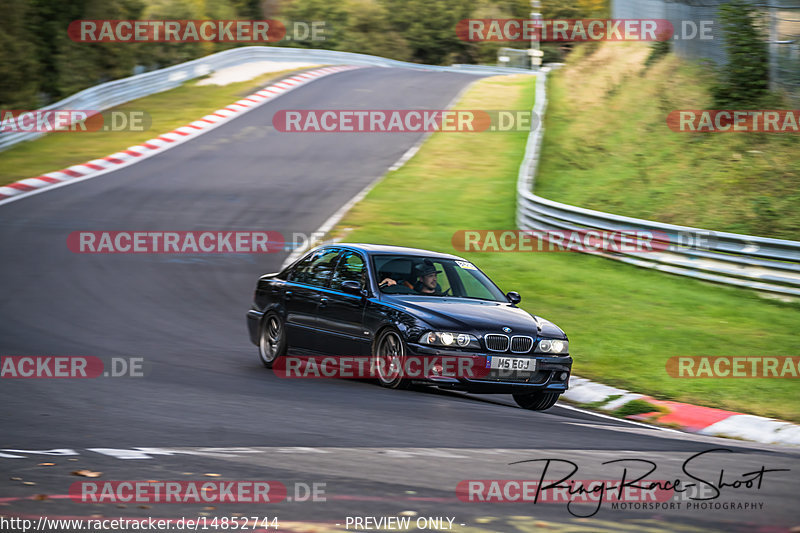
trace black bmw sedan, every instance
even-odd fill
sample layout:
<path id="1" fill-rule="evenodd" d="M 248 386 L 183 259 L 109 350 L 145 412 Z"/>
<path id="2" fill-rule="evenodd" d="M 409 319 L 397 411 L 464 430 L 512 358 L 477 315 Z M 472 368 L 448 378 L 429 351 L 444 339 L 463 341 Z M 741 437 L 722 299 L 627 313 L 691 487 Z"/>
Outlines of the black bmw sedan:
<path id="1" fill-rule="evenodd" d="M 477 393 L 510 393 L 521 407 L 534 410 L 550 409 L 567 388 L 572 362 L 565 333 L 553 323 L 516 307 L 522 298 L 516 292 L 503 293 L 479 268 L 460 257 L 425 250 L 382 245 L 342 243 L 318 247 L 280 272 L 264 275 L 258 281 L 253 305 L 247 314 L 249 333 L 265 366 L 291 373 L 295 360 L 305 356 L 305 376 L 316 354 L 339 368 L 325 376 L 374 377 L 383 387 L 396 388 L 414 382 Z M 355 372 L 343 373 L 346 362 Z"/>

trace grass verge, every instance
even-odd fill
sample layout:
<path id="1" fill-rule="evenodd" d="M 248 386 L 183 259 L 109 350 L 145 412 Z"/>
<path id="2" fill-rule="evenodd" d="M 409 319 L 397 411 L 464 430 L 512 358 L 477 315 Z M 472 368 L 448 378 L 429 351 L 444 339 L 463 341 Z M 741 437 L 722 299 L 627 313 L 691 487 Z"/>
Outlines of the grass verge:
<path id="1" fill-rule="evenodd" d="M 514 229 L 515 183 L 526 140 L 526 133 L 485 133 L 435 133 L 404 167 L 387 175 L 340 223 L 333 232 L 347 241 L 405 245 L 455 253 L 474 261 L 505 290 L 519 290 L 523 296 L 522 308 L 556 322 L 569 333 L 576 374 L 662 399 L 687 402 L 800 422 L 800 381 L 789 379 L 674 379 L 665 372 L 667 358 L 679 355 L 795 355 L 800 352 L 800 304 L 763 300 L 752 292 L 668 275 L 578 253 L 458 253 L 453 250 L 452 237 L 457 230 Z M 500 77 L 481 80 L 466 93 L 456 107 L 464 109 L 531 109 L 535 85 L 530 77 Z"/>
<path id="2" fill-rule="evenodd" d="M 641 218 L 717 230 L 791 239 L 800 236 L 800 141 L 797 134 L 709 133 L 674 133 L 665 122 L 670 111 L 715 109 L 708 88 L 713 84 L 707 70 L 668 54 L 649 67 L 645 65 L 651 47 L 644 43 L 603 43 L 592 54 L 590 48 L 580 47 L 570 58 L 567 66 L 551 75 L 548 94 L 550 101 L 536 191 L 541 196 L 569 204 Z"/>
<path id="3" fill-rule="evenodd" d="M 20 143 L 7 150 L 0 152 L 0 185 L 58 170 L 94 159 L 101 158 L 185 125 L 229 104 L 262 88 L 271 81 L 289 75 L 296 69 L 269 73 L 247 81 L 220 86 L 214 85 L 197 86 L 199 79 L 188 82 L 176 88 L 129 102 L 112 109 L 123 111 L 146 111 L 152 119 L 151 127 L 145 131 L 98 132 L 72 133 L 66 132 L 48 134 L 33 141 Z"/>

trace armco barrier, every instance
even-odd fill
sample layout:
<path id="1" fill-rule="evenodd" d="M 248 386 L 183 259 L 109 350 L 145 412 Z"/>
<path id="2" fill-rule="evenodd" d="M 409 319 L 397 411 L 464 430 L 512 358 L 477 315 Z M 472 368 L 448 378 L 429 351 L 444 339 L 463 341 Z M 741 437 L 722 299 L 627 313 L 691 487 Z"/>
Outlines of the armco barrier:
<path id="1" fill-rule="evenodd" d="M 173 88 L 188 80 L 200 77 L 223 68 L 259 61 L 294 62 L 308 62 L 318 64 L 337 64 L 424 69 L 428 70 L 455 71 L 478 75 L 519 73 L 524 74 L 534 74 L 530 70 L 473 65 L 433 66 L 398 61 L 371 55 L 323 50 L 259 46 L 250 46 L 231 49 L 177 65 L 93 86 L 41 109 L 88 110 L 102 111 L 142 97 Z M 10 132 L 0 134 L 0 151 L 20 142 L 36 138 L 44 134 L 40 132 Z"/>
<path id="2" fill-rule="evenodd" d="M 543 120 L 539 120 L 529 136 L 524 158 L 519 171 L 517 187 L 517 226 L 523 230 L 548 230 L 651 231 L 674 244 L 687 235 L 702 236 L 701 243 L 681 248 L 673 246 L 668 252 L 632 253 L 596 253 L 602 256 L 639 266 L 709 281 L 745 287 L 788 296 L 800 296 L 800 242 L 796 241 L 720 232 L 638 219 L 577 207 L 549 200 L 532 193 L 544 131 Z M 536 100 L 533 110 L 539 117 L 544 117 L 547 105 L 546 87 L 547 69 L 543 69 L 537 79 Z"/>
<path id="3" fill-rule="evenodd" d="M 522 229 L 593 229 L 605 231 L 624 230 L 657 231 L 667 235 L 672 241 L 680 234 L 704 234 L 712 237 L 707 246 L 647 254 L 636 253 L 600 254 L 607 257 L 635 265 L 706 280 L 793 296 L 800 296 L 800 242 L 718 232 L 636 219 L 577 207 L 545 199 L 532 193 L 544 129 L 542 120 L 529 135 L 524 160 L 520 167 L 518 182 L 517 226 Z M 519 73 L 535 74 L 530 70 L 475 65 L 431 66 L 398 61 L 370 55 L 324 50 L 258 46 L 235 48 L 174 66 L 94 86 L 42 109 L 73 109 L 102 111 L 126 102 L 175 87 L 184 82 L 224 68 L 259 61 L 309 62 L 319 64 L 343 64 L 462 72 L 478 75 Z M 534 113 L 543 118 L 547 106 L 546 89 L 547 69 L 543 69 L 537 79 Z M 0 151 L 19 142 L 36 138 L 43 134 L 38 132 L 0 133 Z"/>

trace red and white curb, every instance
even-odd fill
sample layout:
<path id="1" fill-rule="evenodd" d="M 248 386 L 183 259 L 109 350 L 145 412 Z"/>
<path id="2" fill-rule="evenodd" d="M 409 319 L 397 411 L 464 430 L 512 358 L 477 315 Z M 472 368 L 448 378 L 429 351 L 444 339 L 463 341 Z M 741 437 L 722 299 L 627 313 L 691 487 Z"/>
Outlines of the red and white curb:
<path id="1" fill-rule="evenodd" d="M 286 78 L 195 121 L 142 143 L 105 157 L 35 177 L 25 179 L 0 187 L 0 205 L 56 187 L 80 181 L 124 167 L 171 148 L 200 135 L 237 117 L 298 87 L 325 76 L 343 71 L 361 68 L 357 66 L 334 66 L 312 70 Z"/>
<path id="2" fill-rule="evenodd" d="M 605 411 L 615 411 L 634 399 L 642 400 L 666 410 L 627 416 L 628 419 L 667 425 L 689 432 L 712 436 L 735 438 L 769 444 L 800 445 L 800 426 L 788 422 L 752 415 L 677 402 L 657 400 L 648 396 L 594 382 L 573 375 L 570 379 L 570 388 L 563 396 L 566 400 L 580 404 L 591 404 Z"/>

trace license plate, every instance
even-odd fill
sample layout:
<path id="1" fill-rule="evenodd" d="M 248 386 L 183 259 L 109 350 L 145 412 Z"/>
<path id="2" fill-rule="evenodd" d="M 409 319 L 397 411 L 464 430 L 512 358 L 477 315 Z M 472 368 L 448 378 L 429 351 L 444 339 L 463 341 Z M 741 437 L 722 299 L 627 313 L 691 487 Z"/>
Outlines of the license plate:
<path id="1" fill-rule="evenodd" d="M 532 372 L 536 370 L 536 360 L 529 358 L 506 357 L 494 356 L 487 356 L 487 367 L 491 369 L 513 370 L 526 371 Z"/>

